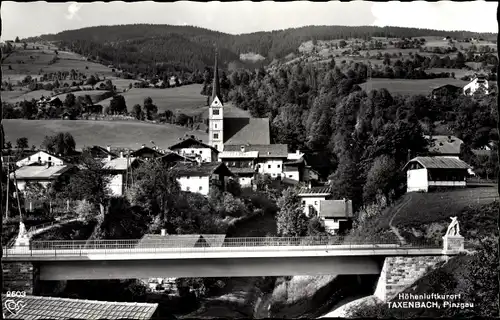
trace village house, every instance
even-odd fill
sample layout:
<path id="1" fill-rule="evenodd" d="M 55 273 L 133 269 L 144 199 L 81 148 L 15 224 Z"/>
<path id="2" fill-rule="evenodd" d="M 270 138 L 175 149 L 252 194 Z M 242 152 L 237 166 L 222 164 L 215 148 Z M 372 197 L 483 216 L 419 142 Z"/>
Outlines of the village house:
<path id="1" fill-rule="evenodd" d="M 304 213 L 307 217 L 311 217 L 320 212 L 320 202 L 324 200 L 329 200 L 332 196 L 331 192 L 331 188 L 326 186 L 321 187 L 302 188 L 298 191 L 298 195 L 301 199 L 301 203 L 304 211 Z"/>
<path id="2" fill-rule="evenodd" d="M 111 146 L 108 145 L 106 148 L 104 148 L 100 146 L 95 145 L 86 149 L 86 151 L 90 153 L 91 157 L 97 160 L 107 159 L 110 160 L 117 157 L 117 154 L 111 152 Z"/>
<path id="3" fill-rule="evenodd" d="M 147 147 L 147 146 L 143 144 L 140 148 L 130 153 L 130 157 L 139 158 L 143 160 L 148 160 L 158 158 L 164 155 L 160 152 L 154 148 Z"/>
<path id="4" fill-rule="evenodd" d="M 435 188 L 450 187 L 457 188 L 455 187 L 463 188 L 467 186 L 467 178 L 469 175 L 470 166 L 466 163 L 458 158 L 446 157 L 417 157 L 410 160 L 403 169 L 406 171 L 407 177 L 407 192 L 413 192 L 420 191 L 427 192 Z"/>
<path id="5" fill-rule="evenodd" d="M 130 182 L 132 177 L 132 173 L 139 165 L 139 159 L 132 157 L 124 157 L 122 153 L 119 158 L 105 160 L 103 167 L 103 172 L 108 175 L 112 177 L 108 187 L 111 191 L 112 195 L 116 196 L 120 196 L 124 195 L 126 187 Z"/>
<path id="6" fill-rule="evenodd" d="M 23 166 L 18 169 L 14 172 L 10 174 L 10 179 L 17 181 L 17 187 L 20 191 L 24 191 L 28 183 L 38 183 L 46 188 L 52 183 L 59 179 L 69 176 L 76 172 L 77 168 L 72 165 L 51 165 L 53 166 L 48 165 L 29 165 Z"/>
<path id="7" fill-rule="evenodd" d="M 193 164 L 198 162 L 194 159 L 188 158 L 178 154 L 179 153 L 167 151 L 165 155 L 160 156 L 162 157 L 155 158 L 162 163 L 165 167 L 170 168 L 174 166 L 178 163 L 184 163 Z"/>
<path id="8" fill-rule="evenodd" d="M 463 93 L 463 87 L 447 84 L 445 85 L 437 86 L 432 88 L 431 95 L 432 99 L 436 99 L 439 97 L 449 96 L 456 97 Z"/>
<path id="9" fill-rule="evenodd" d="M 168 148 L 182 156 L 193 159 L 200 162 L 214 162 L 218 161 L 218 157 L 219 151 L 215 148 L 209 145 L 204 143 L 200 140 L 194 139 L 196 137 L 192 136 L 187 138 L 176 144 L 175 144 Z"/>
<path id="10" fill-rule="evenodd" d="M 226 183 L 226 179 L 235 175 L 228 169 L 224 163 L 216 162 L 212 162 L 210 163 L 198 163 L 194 164 L 178 163 L 172 168 L 176 175 L 182 191 L 185 191 L 198 193 L 207 196 L 212 188 L 217 188 L 222 191 L 225 190 Z"/>
<path id="11" fill-rule="evenodd" d="M 39 151 L 22 159 L 16 162 L 16 167 L 20 167 L 37 164 L 37 165 L 60 166 L 65 164 L 64 160 L 60 157 L 56 157 L 56 156 L 45 151 Z"/>
<path id="12" fill-rule="evenodd" d="M 258 156 L 258 151 L 247 151 L 243 146 L 240 150 L 236 151 L 229 151 L 225 150 L 219 154 L 219 161 L 223 162 L 237 177 L 241 187 L 246 188 L 253 186 L 253 180 L 255 176 L 256 172 L 256 163 Z"/>
<path id="13" fill-rule="evenodd" d="M 353 211 L 352 200 L 342 199 L 344 200 L 321 200 L 320 202 L 318 216 L 321 220 L 324 225 L 327 232 L 333 235 L 345 232 L 351 228 L 352 224 L 353 215 Z"/>
<path id="14" fill-rule="evenodd" d="M 489 90 L 488 81 L 486 76 L 482 74 L 478 75 L 475 75 L 475 76 L 470 83 L 463 87 L 463 93 L 466 95 L 473 95 L 478 90 L 481 88 L 484 89 L 484 94 L 488 94 Z"/>
<path id="15" fill-rule="evenodd" d="M 425 135 L 424 138 L 428 140 L 430 144 L 429 147 L 429 151 L 428 155 L 432 156 L 451 157 L 459 159 L 461 148 L 463 141 L 455 136 L 435 135 L 431 136 Z"/>

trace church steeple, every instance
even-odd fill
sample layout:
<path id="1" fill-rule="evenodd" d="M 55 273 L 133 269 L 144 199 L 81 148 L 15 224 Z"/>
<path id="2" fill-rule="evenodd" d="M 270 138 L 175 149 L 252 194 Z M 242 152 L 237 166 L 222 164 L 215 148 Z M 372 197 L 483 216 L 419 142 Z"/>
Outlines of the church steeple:
<path id="1" fill-rule="evenodd" d="M 219 79 L 218 74 L 217 48 L 215 54 L 214 76 L 212 92 L 212 100 L 209 107 L 209 145 L 215 148 L 222 153 L 224 145 L 223 146 L 224 139 L 223 135 L 224 131 L 223 105 L 221 100 Z"/>
<path id="2" fill-rule="evenodd" d="M 218 69 L 218 52 L 216 47 L 215 52 L 215 56 L 214 75 L 212 91 L 212 101 L 214 101 L 216 97 L 220 100 L 221 104 L 222 103 L 220 91 L 220 87 Z"/>

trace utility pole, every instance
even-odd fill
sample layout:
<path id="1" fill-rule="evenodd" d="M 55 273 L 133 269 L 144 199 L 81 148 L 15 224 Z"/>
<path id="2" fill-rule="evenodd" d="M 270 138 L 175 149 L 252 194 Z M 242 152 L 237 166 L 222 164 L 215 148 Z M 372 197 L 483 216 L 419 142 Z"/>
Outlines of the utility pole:
<path id="1" fill-rule="evenodd" d="M 16 174 L 14 170 L 13 174 L 16 191 L 16 196 L 18 207 L 20 219 L 21 222 L 22 220 L 22 213 L 20 204 L 19 193 L 17 181 Z"/>
<path id="2" fill-rule="evenodd" d="M 9 194 L 10 184 L 10 156 L 6 156 L 8 161 L 7 162 L 7 186 L 6 203 L 5 216 L 7 220 L 9 217 L 9 198 L 10 192 Z"/>

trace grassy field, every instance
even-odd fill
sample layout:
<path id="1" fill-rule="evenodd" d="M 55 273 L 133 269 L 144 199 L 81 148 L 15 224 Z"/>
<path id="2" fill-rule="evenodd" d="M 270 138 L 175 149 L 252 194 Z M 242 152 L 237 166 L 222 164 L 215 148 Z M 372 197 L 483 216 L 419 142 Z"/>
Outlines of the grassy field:
<path id="1" fill-rule="evenodd" d="M 207 113 L 208 109 L 206 105 L 206 96 L 201 95 L 202 86 L 198 84 L 193 84 L 184 86 L 172 88 L 159 89 L 155 88 L 134 88 L 126 92 L 122 93 L 126 101 L 127 108 L 130 112 L 135 104 L 144 105 L 144 98 L 151 97 L 154 103 L 158 108 L 158 112 L 169 110 L 175 113 L 183 113 L 190 116 Z M 247 112 L 231 106 L 231 104 L 225 104 L 224 113 L 227 116 L 248 116 Z M 100 102 L 105 107 L 110 105 L 111 97 Z"/>
<path id="2" fill-rule="evenodd" d="M 411 95 L 422 94 L 426 95 L 431 93 L 433 87 L 449 84 L 459 86 L 465 86 L 468 82 L 456 79 L 448 78 L 441 78 L 437 79 L 416 79 L 418 80 L 410 79 L 372 79 L 369 83 L 372 89 L 378 90 L 384 88 L 385 88 L 390 92 L 394 94 L 400 94 Z M 367 87 L 367 82 L 359 85 L 365 91 Z"/>
<path id="3" fill-rule="evenodd" d="M 26 100 L 30 101 L 33 99 L 39 100 L 42 96 L 48 97 L 47 96 L 52 96 L 52 92 L 47 90 L 39 90 L 27 92 L 28 91 L 19 91 L 15 90 L 17 91 L 2 91 L 1 93 L 2 101 L 3 101 L 11 103 L 22 102 L 20 101 Z"/>
<path id="4" fill-rule="evenodd" d="M 444 68 L 433 68 L 425 70 L 426 73 L 442 73 L 442 72 L 451 74 L 453 72 L 455 73 L 455 77 L 458 79 L 466 75 L 474 75 L 474 71 L 464 69 Z"/>
<path id="5" fill-rule="evenodd" d="M 40 146 L 45 136 L 54 134 L 60 132 L 70 132 L 74 138 L 78 149 L 85 146 L 98 145 L 103 146 L 110 145 L 114 147 L 119 147 L 135 149 L 139 148 L 143 144 L 150 144 L 151 139 L 159 148 L 167 148 L 177 142 L 186 134 L 192 134 L 206 142 L 208 138 L 206 132 L 195 131 L 173 125 L 165 124 L 156 124 L 144 123 L 133 121 L 118 121 L 54 120 L 32 120 L 10 119 L 3 121 L 6 141 L 11 141 L 14 145 L 17 138 L 24 137 L 28 138 L 29 145 Z"/>
<path id="6" fill-rule="evenodd" d="M 81 91 L 71 92 L 77 99 L 80 95 L 81 96 L 89 95 L 94 103 L 96 103 L 103 100 L 102 97 L 104 96 L 108 96 L 112 93 L 111 92 L 104 90 L 90 90 L 86 91 Z M 63 101 L 64 101 L 68 93 L 64 93 L 54 96 L 57 97 Z"/>
<path id="7" fill-rule="evenodd" d="M 436 221 L 440 221 L 451 216 L 457 215 L 460 211 L 498 200 L 498 188 L 491 186 L 486 186 L 482 187 L 476 187 L 439 192 L 419 193 L 407 193 L 398 203 L 406 203 L 393 220 L 393 225 L 399 227 L 410 226 L 418 226 L 425 223 L 427 224 Z M 380 229 L 387 229 L 389 226 L 389 222 L 398 206 L 396 205 L 388 209 L 384 213 L 378 220 Z"/>
<path id="8" fill-rule="evenodd" d="M 41 69 L 43 73 L 48 73 L 61 71 L 69 71 L 72 69 L 78 70 L 86 74 L 96 74 L 108 77 L 113 76 L 112 69 L 100 64 L 88 61 L 83 57 L 75 53 L 62 51 L 58 51 L 58 55 L 54 53 L 55 46 L 51 47 L 51 50 L 47 50 L 47 47 L 42 47 L 38 50 L 32 49 L 32 45 L 41 46 L 38 44 L 28 44 L 26 51 L 21 47 L 16 46 L 16 51 L 8 57 L 2 65 L 3 77 L 19 75 L 38 75 Z M 60 59 L 53 64 L 49 65 L 49 62 L 56 56 Z M 12 71 L 5 66 L 11 65 Z M 22 61 L 23 63 L 18 63 Z"/>

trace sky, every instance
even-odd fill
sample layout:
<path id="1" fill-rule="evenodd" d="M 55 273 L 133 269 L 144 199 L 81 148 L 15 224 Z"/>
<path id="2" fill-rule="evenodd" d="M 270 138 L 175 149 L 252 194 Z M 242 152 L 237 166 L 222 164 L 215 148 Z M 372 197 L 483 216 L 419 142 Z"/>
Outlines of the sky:
<path id="1" fill-rule="evenodd" d="M 477 32 L 498 32 L 498 25 L 496 17 L 497 3 L 481 1 L 459 2 L 446 1 L 434 2 L 415 1 L 407 3 L 397 2 L 371 2 L 363 1 L 341 2 L 310 2 L 306 1 L 284 2 L 265 1 L 261 2 L 242 1 L 236 2 L 197 2 L 183 1 L 164 3 L 149 1 L 126 3 L 121 1 L 84 3 L 70 2 L 63 3 L 2 1 L 0 11 L 2 22 L 2 40 L 14 39 L 17 35 L 22 38 L 93 26 L 142 23 L 181 25 L 192 25 L 233 34 L 275 30 L 312 25 L 342 25 L 355 26 L 366 25 L 412 27 L 445 30 L 461 30 Z"/>

